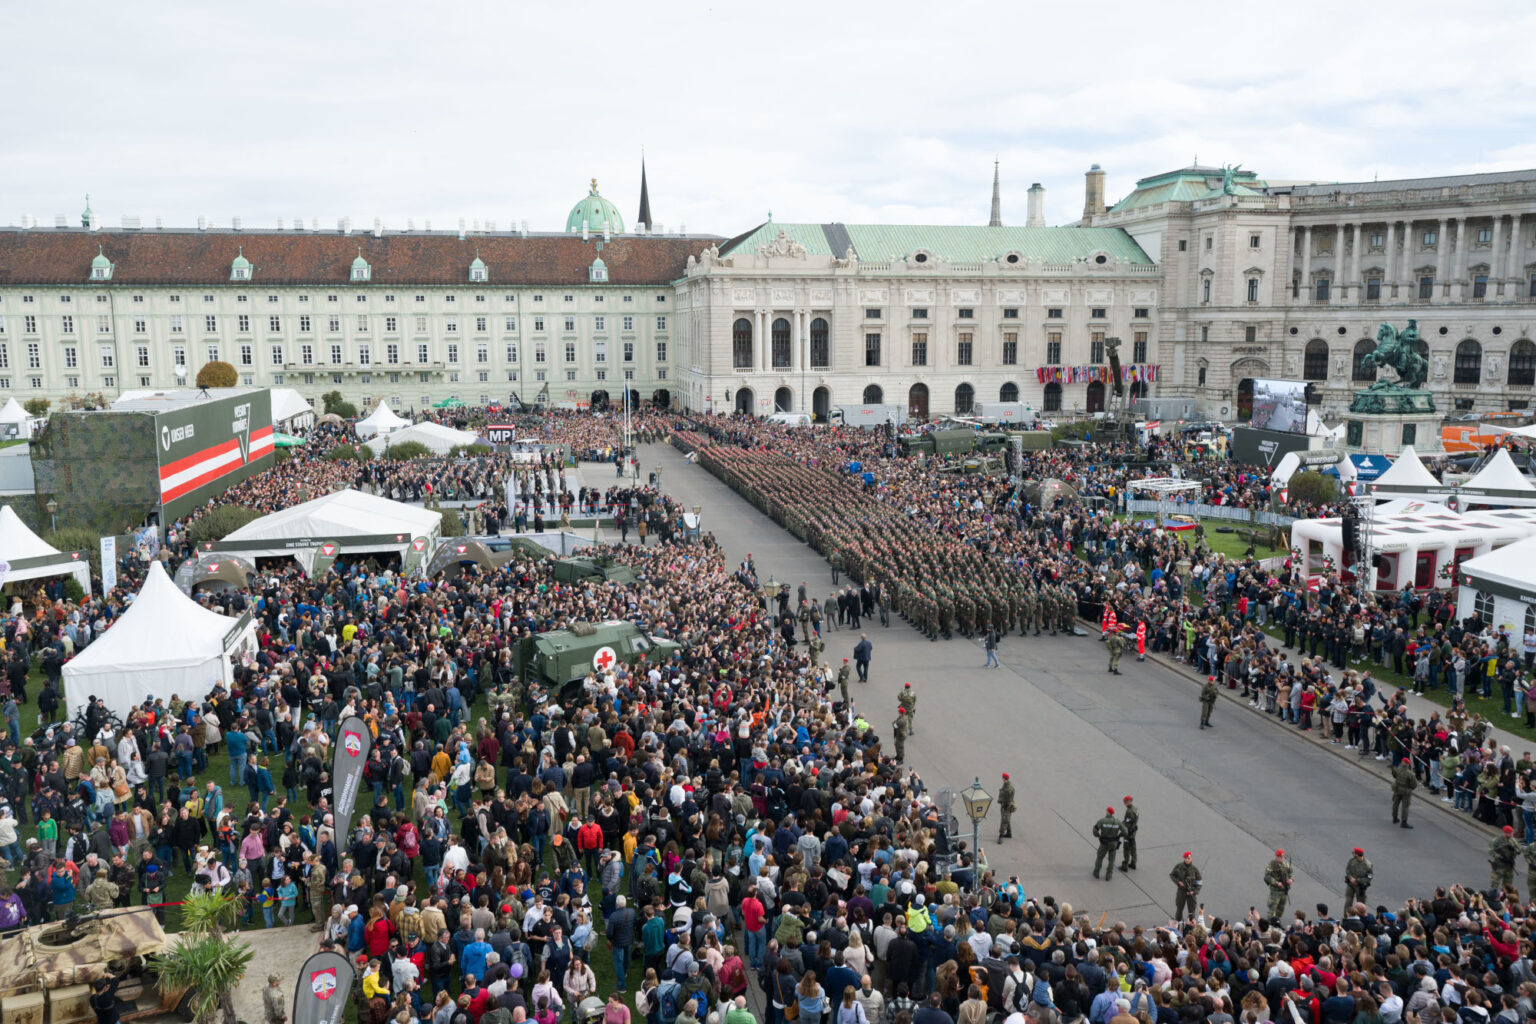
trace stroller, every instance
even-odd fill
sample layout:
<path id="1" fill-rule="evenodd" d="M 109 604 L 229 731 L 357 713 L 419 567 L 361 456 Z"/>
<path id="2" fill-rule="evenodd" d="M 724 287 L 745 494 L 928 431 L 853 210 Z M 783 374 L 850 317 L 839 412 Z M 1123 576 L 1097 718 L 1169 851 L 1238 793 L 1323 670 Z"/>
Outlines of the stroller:
<path id="1" fill-rule="evenodd" d="M 582 999 L 576 1008 L 575 1017 L 576 1024 L 602 1024 L 605 1014 L 606 1004 L 604 1000 L 594 995 Z"/>

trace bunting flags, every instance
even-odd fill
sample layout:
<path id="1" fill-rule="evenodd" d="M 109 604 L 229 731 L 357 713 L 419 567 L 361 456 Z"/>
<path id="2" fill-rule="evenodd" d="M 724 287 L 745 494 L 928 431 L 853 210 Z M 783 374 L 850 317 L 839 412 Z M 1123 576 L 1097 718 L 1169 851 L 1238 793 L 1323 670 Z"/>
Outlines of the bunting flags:
<path id="1" fill-rule="evenodd" d="M 1037 366 L 1037 381 L 1042 384 L 1050 383 L 1067 384 L 1108 383 L 1111 378 L 1109 367 L 1101 365 L 1058 366 Z M 1156 382 L 1160 375 L 1160 366 L 1156 364 L 1121 364 L 1121 382 L 1127 384 L 1138 382 Z"/>

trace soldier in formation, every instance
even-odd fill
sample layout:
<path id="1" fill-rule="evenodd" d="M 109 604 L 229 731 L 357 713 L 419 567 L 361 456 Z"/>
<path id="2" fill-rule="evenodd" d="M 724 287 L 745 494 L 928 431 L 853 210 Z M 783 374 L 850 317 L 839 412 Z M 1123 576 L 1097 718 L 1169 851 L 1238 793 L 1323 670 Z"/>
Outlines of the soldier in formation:
<path id="1" fill-rule="evenodd" d="M 1139 812 L 1133 802 L 1132 796 L 1126 795 L 1123 799 L 1124 806 L 1123 835 L 1120 870 L 1134 870 L 1137 866 L 1137 834 L 1139 827 Z"/>
<path id="2" fill-rule="evenodd" d="M 1290 889 L 1293 883 L 1293 869 L 1286 859 L 1284 849 L 1276 849 L 1274 857 L 1266 867 L 1263 878 L 1268 891 L 1267 917 L 1272 923 L 1279 921 L 1285 910 Z"/>
<path id="3" fill-rule="evenodd" d="M 915 718 L 916 696 L 911 683 L 907 682 L 899 693 L 898 698 L 898 703 L 906 718 L 907 730 L 909 735 L 915 735 Z"/>
<path id="4" fill-rule="evenodd" d="M 1200 729 L 1211 728 L 1210 718 L 1219 693 L 1214 676 L 1210 676 L 1202 687 L 1199 697 L 1201 707 L 1200 724 Z"/>
<path id="5" fill-rule="evenodd" d="M 1192 852 L 1186 851 L 1170 873 L 1170 878 L 1176 886 L 1176 905 L 1175 916 L 1176 920 L 1183 921 L 1193 916 L 1198 904 L 1198 895 L 1203 882 L 1200 870 L 1194 863 Z"/>
<path id="6" fill-rule="evenodd" d="M 1122 674 L 1118 667 L 1126 646 L 1125 638 L 1117 631 L 1109 634 L 1106 640 L 1106 645 L 1108 657 L 1108 673 L 1113 674 Z"/>
<path id="7" fill-rule="evenodd" d="M 1108 807 L 1104 816 L 1095 823 L 1091 832 L 1098 842 L 1097 853 L 1092 877 L 1099 878 L 1101 869 L 1105 870 L 1104 879 L 1109 881 L 1112 877 L 1115 865 L 1116 853 L 1123 837 L 1123 829 L 1121 823 L 1115 817 L 1115 808 Z"/>
<path id="8" fill-rule="evenodd" d="M 1345 913 L 1357 902 L 1363 903 L 1367 901 L 1368 890 L 1373 881 L 1374 873 L 1373 864 L 1366 858 L 1362 848 L 1355 847 L 1345 869 L 1346 884 L 1345 889 Z"/>
<path id="9" fill-rule="evenodd" d="M 1411 765 L 1412 751 L 1410 747 L 1409 756 L 1400 761 L 1393 770 L 1392 798 L 1392 821 L 1407 830 L 1414 827 L 1407 821 L 1413 792 L 1417 787 L 1418 781 Z"/>
<path id="10" fill-rule="evenodd" d="M 1520 852 L 1519 846 L 1513 837 L 1513 827 L 1505 824 L 1500 835 L 1491 841 L 1488 850 L 1490 869 L 1490 888 L 1502 891 L 1508 891 L 1514 888 L 1514 874 L 1515 864 Z"/>
<path id="11" fill-rule="evenodd" d="M 1002 842 L 1008 838 L 1012 838 L 1011 817 L 1016 809 L 1015 788 L 1011 782 L 1009 774 L 1005 772 L 1002 776 L 1002 784 L 998 792 L 999 822 L 998 843 Z"/>

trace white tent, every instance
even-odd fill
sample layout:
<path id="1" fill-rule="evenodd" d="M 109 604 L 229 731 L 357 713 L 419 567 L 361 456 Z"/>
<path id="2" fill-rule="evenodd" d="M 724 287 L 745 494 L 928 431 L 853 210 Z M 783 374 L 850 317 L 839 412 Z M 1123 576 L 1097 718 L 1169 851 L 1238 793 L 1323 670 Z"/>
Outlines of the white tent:
<path id="1" fill-rule="evenodd" d="M 313 425 L 315 421 L 315 412 L 296 390 L 289 388 L 271 388 L 270 393 L 273 425 L 278 429 L 290 432 L 305 429 Z"/>
<path id="2" fill-rule="evenodd" d="M 1366 485 L 1372 495 L 1379 500 L 1401 497 L 1414 497 L 1443 503 L 1456 489 L 1452 486 L 1444 485 L 1432 475 L 1419 458 L 1412 445 L 1405 446 L 1390 468 Z"/>
<path id="3" fill-rule="evenodd" d="M 385 402 L 380 401 L 371 414 L 357 423 L 355 427 L 355 435 L 360 438 L 368 438 L 391 433 L 409 426 L 411 422 L 395 414 Z"/>
<path id="4" fill-rule="evenodd" d="M 0 411 L 0 423 L 27 423 L 32 418 L 15 398 L 11 397 Z"/>
<path id="5" fill-rule="evenodd" d="M 1459 507 L 1465 508 L 1473 504 L 1499 507 L 1516 506 L 1536 506 L 1536 488 L 1514 463 L 1507 449 L 1500 448 L 1480 471 L 1457 488 Z"/>
<path id="6" fill-rule="evenodd" d="M 1457 616 L 1464 620 L 1476 611 L 1481 613 L 1484 621 L 1496 626 L 1507 626 L 1515 637 L 1521 637 L 1533 622 L 1533 608 L 1525 599 L 1536 590 L 1536 537 L 1530 537 L 1461 563 Z"/>
<path id="7" fill-rule="evenodd" d="M 116 622 L 63 667 L 64 695 L 71 718 L 95 695 L 113 711 L 124 716 L 147 697 L 200 699 L 218 683 L 230 684 L 232 677 L 231 657 L 243 649 L 254 651 L 254 621 L 248 614 L 236 620 L 204 607 L 180 592 L 158 561 L 153 561 L 142 588 Z"/>
<path id="8" fill-rule="evenodd" d="M 12 582 L 63 575 L 73 575 L 86 595 L 91 592 L 88 552 L 63 553 L 37 536 L 16 514 L 11 505 L 0 507 L 0 558 L 8 567 L 0 577 L 0 583 Z"/>
<path id="9" fill-rule="evenodd" d="M 453 447 L 478 443 L 484 443 L 476 434 L 448 427 L 432 422 L 422 422 L 394 432 L 388 438 L 388 447 L 412 441 L 424 444 L 435 454 L 444 455 Z"/>
<path id="10" fill-rule="evenodd" d="M 336 542 L 339 554 L 391 552 L 404 556 L 415 538 L 428 538 L 427 550 L 433 548 L 440 534 L 442 513 L 353 490 L 338 491 L 257 519 L 233 532 L 213 545 L 213 550 L 227 551 L 252 559 L 264 557 L 294 557 L 311 567 L 313 551 L 323 542 Z"/>

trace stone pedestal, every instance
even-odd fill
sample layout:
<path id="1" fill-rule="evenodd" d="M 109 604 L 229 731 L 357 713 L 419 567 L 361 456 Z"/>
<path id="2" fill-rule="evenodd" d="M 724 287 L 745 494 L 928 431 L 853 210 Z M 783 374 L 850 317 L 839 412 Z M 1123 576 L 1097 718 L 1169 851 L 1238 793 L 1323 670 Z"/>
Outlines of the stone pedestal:
<path id="1" fill-rule="evenodd" d="M 1411 445 L 1419 455 L 1442 453 L 1439 416 L 1430 392 L 1391 384 L 1379 383 L 1355 393 L 1346 421 L 1345 445 L 1369 454 L 1398 455 L 1404 447 Z"/>

